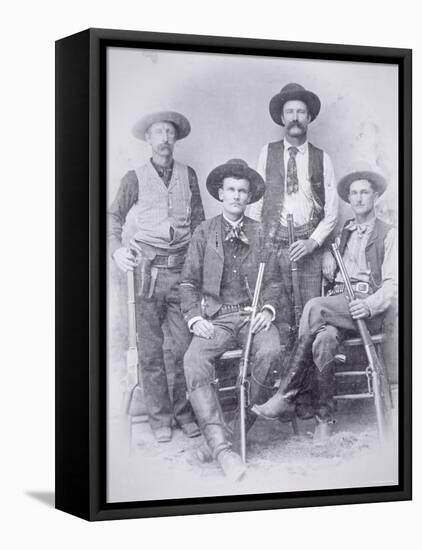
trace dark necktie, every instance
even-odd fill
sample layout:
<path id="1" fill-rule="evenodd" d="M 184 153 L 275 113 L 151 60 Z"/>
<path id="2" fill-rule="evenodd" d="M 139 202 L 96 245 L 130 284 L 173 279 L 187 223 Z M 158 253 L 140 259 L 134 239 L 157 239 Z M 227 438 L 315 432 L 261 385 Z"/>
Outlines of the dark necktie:
<path id="1" fill-rule="evenodd" d="M 298 152 L 298 148 L 291 146 L 293 147 L 289 147 L 289 155 L 290 155 L 287 166 L 287 176 L 286 180 L 287 188 L 287 194 L 289 195 L 298 191 L 299 185 L 297 173 L 296 156 Z"/>
<path id="2" fill-rule="evenodd" d="M 245 244 L 249 244 L 248 238 L 247 237 L 243 230 L 243 222 L 242 222 L 235 226 L 228 224 L 227 223 L 228 229 L 224 240 L 227 241 L 231 239 L 236 239 L 244 243 Z"/>
<path id="3" fill-rule="evenodd" d="M 173 162 L 170 166 L 166 167 L 158 166 L 155 162 L 151 161 L 157 173 L 162 180 L 163 182 L 166 186 L 168 188 L 172 176 L 173 170 Z"/>

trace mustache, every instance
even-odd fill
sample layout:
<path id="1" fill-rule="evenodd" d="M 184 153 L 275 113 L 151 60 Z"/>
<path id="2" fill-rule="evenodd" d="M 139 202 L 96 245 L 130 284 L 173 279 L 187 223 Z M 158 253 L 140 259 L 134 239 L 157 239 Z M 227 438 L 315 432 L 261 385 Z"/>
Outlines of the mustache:
<path id="1" fill-rule="evenodd" d="M 300 122 L 296 121 L 292 121 L 287 125 L 287 129 L 290 129 L 294 127 L 297 127 L 303 130 L 304 128 L 304 127 Z"/>
<path id="2" fill-rule="evenodd" d="M 158 151 L 172 151 L 172 147 L 168 144 L 160 144 L 157 148 Z"/>

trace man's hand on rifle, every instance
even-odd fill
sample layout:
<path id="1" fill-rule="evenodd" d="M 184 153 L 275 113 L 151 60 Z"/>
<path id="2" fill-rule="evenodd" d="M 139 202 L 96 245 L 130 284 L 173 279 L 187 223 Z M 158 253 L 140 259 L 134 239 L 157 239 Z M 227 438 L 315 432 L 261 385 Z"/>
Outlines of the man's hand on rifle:
<path id="1" fill-rule="evenodd" d="M 252 325 L 252 332 L 255 334 L 259 332 L 263 329 L 267 330 L 270 328 L 273 318 L 273 313 L 269 309 L 265 309 L 257 314 Z"/>
<path id="2" fill-rule="evenodd" d="M 194 335 L 202 338 L 209 339 L 214 338 L 215 331 L 214 326 L 211 322 L 205 319 L 199 319 L 192 325 L 191 329 Z"/>
<path id="3" fill-rule="evenodd" d="M 349 310 L 353 319 L 357 320 L 358 319 L 362 319 L 370 317 L 371 313 L 369 308 L 364 299 L 355 299 L 349 303 Z"/>
<path id="4" fill-rule="evenodd" d="M 136 267 L 136 262 L 135 258 L 133 254 L 129 249 L 125 247 L 121 247 L 114 252 L 113 258 L 120 270 L 126 272 L 132 270 Z"/>
<path id="5" fill-rule="evenodd" d="M 314 239 L 310 238 L 305 240 L 298 240 L 293 243 L 289 248 L 289 253 L 290 261 L 298 261 L 303 257 L 311 253 L 318 247 L 318 243 Z"/>

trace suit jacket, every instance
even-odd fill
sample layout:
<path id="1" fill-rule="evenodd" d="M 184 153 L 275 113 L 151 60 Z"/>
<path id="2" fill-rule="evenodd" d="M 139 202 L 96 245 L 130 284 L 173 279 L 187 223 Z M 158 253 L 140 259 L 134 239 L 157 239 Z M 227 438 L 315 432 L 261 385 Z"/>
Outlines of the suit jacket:
<path id="1" fill-rule="evenodd" d="M 224 254 L 222 228 L 222 214 L 201 223 L 194 233 L 187 254 L 181 278 L 180 292 L 182 312 L 187 322 L 195 316 L 211 317 L 217 313 L 221 306 L 220 290 L 224 263 Z M 245 216 L 243 220 L 243 230 L 249 240 L 249 249 L 243 259 L 242 264 L 242 276 L 246 277 L 252 292 L 255 287 L 260 261 L 266 260 L 262 291 L 262 303 L 270 305 L 276 310 L 281 289 L 281 276 L 277 259 L 270 246 L 266 246 L 262 225 L 258 222 Z"/>

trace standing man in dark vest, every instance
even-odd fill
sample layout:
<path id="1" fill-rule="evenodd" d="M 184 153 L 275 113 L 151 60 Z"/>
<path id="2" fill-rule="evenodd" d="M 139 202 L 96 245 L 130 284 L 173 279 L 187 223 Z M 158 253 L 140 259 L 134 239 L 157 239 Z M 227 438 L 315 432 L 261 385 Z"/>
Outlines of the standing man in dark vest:
<path id="1" fill-rule="evenodd" d="M 283 387 L 265 404 L 253 407 L 256 413 L 267 418 L 275 418 L 289 408 L 300 386 L 301 374 L 315 364 L 319 387 L 316 438 L 320 440 L 328 437 L 333 417 L 333 373 L 334 359 L 345 331 L 356 331 L 355 319 L 365 319 L 370 332 L 379 331 L 386 311 L 394 302 L 398 291 L 397 274 L 398 257 L 396 230 L 376 217 L 374 206 L 377 199 L 386 189 L 386 180 L 376 172 L 352 172 L 338 183 L 338 193 L 345 202 L 349 202 L 354 212 L 354 218 L 346 222 L 339 240 L 339 248 L 357 297 L 354 301 L 349 302 L 342 277 L 330 252 L 326 250 L 323 263 L 324 276 L 332 282 L 332 287 L 327 296 L 311 299 L 305 306 L 300 323 L 299 334 L 300 349 L 293 359 L 289 371 L 296 373 L 292 383 Z"/>
<path id="2" fill-rule="evenodd" d="M 183 357 L 191 338 L 180 310 L 179 281 L 187 250 L 193 231 L 205 218 L 196 175 L 192 168 L 174 160 L 173 152 L 176 141 L 185 138 L 190 132 L 190 122 L 182 115 L 176 112 L 159 112 L 147 115 L 135 124 L 133 133 L 138 139 L 145 140 L 152 148 L 152 158 L 144 165 L 127 173 L 123 178 L 116 197 L 109 210 L 108 231 L 111 256 L 122 271 L 135 270 L 137 336 L 141 375 L 150 426 L 158 443 L 171 440 L 171 425 L 173 416 L 186 435 L 193 437 L 200 434 L 189 402 L 186 397 L 186 384 L 183 371 Z M 172 406 L 170 398 L 163 355 L 163 325 L 165 321 L 174 343 L 175 375 Z"/>
<path id="3" fill-rule="evenodd" d="M 321 267 L 323 250 L 322 245 L 335 226 L 337 219 L 338 204 L 333 167 L 328 154 L 307 141 L 308 125 L 318 116 L 321 104 L 317 95 L 298 84 L 290 83 L 271 99 L 269 107 L 270 114 L 275 123 L 285 128 L 284 139 L 265 145 L 261 152 L 258 163 L 258 172 L 264 177 L 266 184 L 266 191 L 263 199 L 250 208 L 249 214 L 253 219 L 261 220 L 267 233 L 275 234 L 275 242 L 278 247 L 279 260 L 284 283 L 285 311 L 283 321 L 291 325 L 291 282 L 290 261 L 298 261 L 298 267 L 302 306 L 311 298 L 320 295 L 322 275 Z M 296 241 L 292 246 L 288 246 L 287 219 L 288 213 L 293 215 L 295 227 Z"/>

